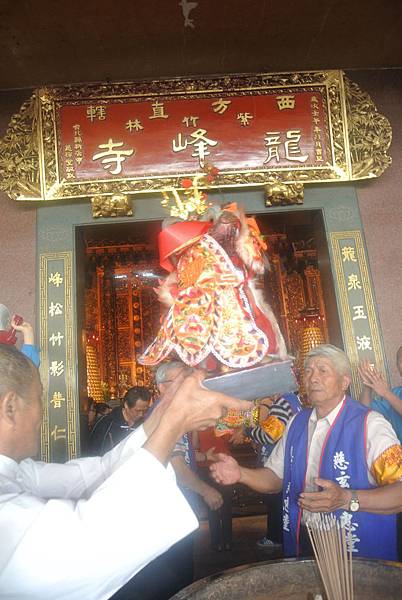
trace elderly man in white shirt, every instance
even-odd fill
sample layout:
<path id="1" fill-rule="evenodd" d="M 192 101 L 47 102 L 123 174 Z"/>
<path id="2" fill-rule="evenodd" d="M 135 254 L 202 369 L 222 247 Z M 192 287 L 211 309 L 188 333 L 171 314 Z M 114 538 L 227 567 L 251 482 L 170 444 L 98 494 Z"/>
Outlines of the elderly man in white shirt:
<path id="1" fill-rule="evenodd" d="M 350 365 L 346 355 L 336 347 L 328 344 L 314 348 L 306 358 L 304 375 L 306 394 L 312 409 L 306 409 L 291 419 L 283 436 L 262 469 L 248 469 L 239 466 L 233 458 L 221 455 L 219 461 L 211 466 L 212 474 L 219 483 L 230 484 L 240 482 L 263 493 L 283 492 L 283 516 L 284 550 L 286 556 L 297 556 L 310 553 L 303 526 L 310 511 L 334 512 L 349 530 L 350 549 L 361 556 L 377 558 L 396 559 L 396 530 L 394 513 L 400 511 L 402 504 L 402 448 L 390 424 L 379 414 L 366 409 L 345 394 L 351 380 Z"/>
<path id="2" fill-rule="evenodd" d="M 250 403 L 232 399 L 201 388 L 202 374 L 194 374 L 186 378 L 179 377 L 167 391 L 147 422 L 102 458 L 87 458 L 70 461 L 64 465 L 35 462 L 28 457 L 37 455 L 42 412 L 42 388 L 37 370 L 30 360 L 13 347 L 0 345 L 0 599 L 70 600 L 101 600 L 109 598 L 137 572 L 148 563 L 198 526 L 197 519 L 178 488 L 168 460 L 177 439 L 187 431 L 212 425 L 227 409 L 249 410 Z"/>

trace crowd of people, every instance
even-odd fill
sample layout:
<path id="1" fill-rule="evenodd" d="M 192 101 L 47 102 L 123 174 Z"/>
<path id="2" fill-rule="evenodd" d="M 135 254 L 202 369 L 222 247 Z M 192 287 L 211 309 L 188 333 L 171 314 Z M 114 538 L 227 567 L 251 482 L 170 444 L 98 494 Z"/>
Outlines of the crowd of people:
<path id="1" fill-rule="evenodd" d="M 232 489 L 240 483 L 264 495 L 267 501 L 268 529 L 260 545 L 267 547 L 281 544 L 286 557 L 310 556 L 312 552 L 305 526 L 313 512 L 333 512 L 347 528 L 350 548 L 356 556 L 394 560 L 398 558 L 396 516 L 402 509 L 402 387 L 390 388 L 378 369 L 364 361 L 358 368 L 364 388 L 359 402 L 347 395 L 351 379 L 351 366 L 345 352 L 327 343 L 310 350 L 304 366 L 305 408 L 296 394 L 259 399 L 259 424 L 247 424 L 233 434 L 216 437 L 215 424 L 228 410 L 249 411 L 253 404 L 204 389 L 202 382 L 204 373 L 173 360 L 161 364 L 154 374 L 159 396 L 156 400 L 145 387 L 131 387 L 117 408 L 87 398 L 88 456 L 61 464 L 36 462 L 42 416 L 42 386 L 38 372 L 39 356 L 30 324 L 13 322 L 13 328 L 24 337 L 20 352 L 12 344 L 0 343 L 0 576 L 0 598 L 130 599 L 167 599 L 192 581 L 193 534 L 198 525 L 194 507 L 200 502 L 206 506 L 213 549 L 231 551 Z M 241 443 L 246 436 L 255 447 L 259 458 L 255 468 L 242 466 L 232 455 L 231 444 Z M 402 346 L 397 352 L 397 365 L 402 376 Z"/>

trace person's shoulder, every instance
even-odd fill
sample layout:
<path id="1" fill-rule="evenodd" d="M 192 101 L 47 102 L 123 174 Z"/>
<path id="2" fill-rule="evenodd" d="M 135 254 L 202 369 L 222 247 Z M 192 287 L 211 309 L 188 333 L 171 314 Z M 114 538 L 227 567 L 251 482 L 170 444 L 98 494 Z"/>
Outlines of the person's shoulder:
<path id="1" fill-rule="evenodd" d="M 110 427 L 113 422 L 112 415 L 110 414 L 108 415 L 104 415 L 99 418 L 95 423 L 90 433 L 90 437 L 93 438 L 99 435 L 101 435 Z"/>
<path id="2" fill-rule="evenodd" d="M 402 427 L 399 431 L 399 426 L 402 425 L 402 417 L 396 422 L 393 420 L 387 418 L 378 412 L 373 410 L 369 412 L 367 420 L 366 441 L 368 447 L 374 449 L 374 458 L 377 458 L 388 449 L 395 446 L 401 447 Z"/>
<path id="3" fill-rule="evenodd" d="M 301 411 L 303 407 L 299 396 L 295 392 L 291 392 L 282 395 L 277 401 L 278 405 L 289 408 L 293 415 Z M 274 407 L 275 405 L 277 403 L 274 403 Z"/>
<path id="4" fill-rule="evenodd" d="M 394 432 L 393 428 L 390 422 L 388 417 L 377 410 L 368 410 L 367 421 L 368 426 L 374 433 L 378 432 L 382 432 L 390 429 Z M 402 422 L 402 415 L 401 420 Z"/>
<path id="5" fill-rule="evenodd" d="M 122 408 L 119 406 L 117 406 L 112 409 L 112 411 L 105 417 L 109 417 L 110 420 L 117 423 L 125 422 L 123 416 L 122 412 Z"/>
<path id="6" fill-rule="evenodd" d="M 341 401 L 342 409 L 345 413 L 349 419 L 359 418 L 363 417 L 370 411 L 371 407 L 367 406 L 353 397 L 346 394 L 343 404 Z"/>
<path id="7" fill-rule="evenodd" d="M 104 415 L 95 423 L 90 433 L 88 443 L 88 450 L 90 456 L 97 456 L 103 454 L 104 450 L 103 446 L 106 439 L 111 430 L 114 426 L 114 422 L 111 417 L 111 415 Z"/>
<path id="8" fill-rule="evenodd" d="M 310 406 L 305 406 L 301 405 L 301 410 L 292 415 L 291 420 L 291 422 L 298 420 L 309 418 L 310 417 L 314 409 Z"/>

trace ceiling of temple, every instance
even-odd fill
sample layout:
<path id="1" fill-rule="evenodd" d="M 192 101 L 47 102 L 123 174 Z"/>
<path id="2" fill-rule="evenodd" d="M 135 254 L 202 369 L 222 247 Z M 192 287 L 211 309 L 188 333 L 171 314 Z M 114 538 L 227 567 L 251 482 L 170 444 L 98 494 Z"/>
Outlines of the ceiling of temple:
<path id="1" fill-rule="evenodd" d="M 0 0 L 0 89 L 32 87 L 48 84 L 75 83 L 90 81 L 115 81 L 188 75 L 270 72 L 331 68 L 356 69 L 402 67 L 402 5 L 400 0 L 144 0 L 88 0 L 84 2 L 52 0 Z"/>

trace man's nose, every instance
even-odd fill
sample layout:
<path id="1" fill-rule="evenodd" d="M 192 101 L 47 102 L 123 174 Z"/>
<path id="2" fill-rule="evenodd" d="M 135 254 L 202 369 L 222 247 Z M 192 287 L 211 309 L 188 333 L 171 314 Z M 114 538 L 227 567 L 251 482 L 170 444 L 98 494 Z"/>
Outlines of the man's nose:
<path id="1" fill-rule="evenodd" d="M 311 369 L 308 374 L 307 377 L 308 380 L 312 382 L 317 381 L 319 378 L 319 374 L 318 369 Z"/>

